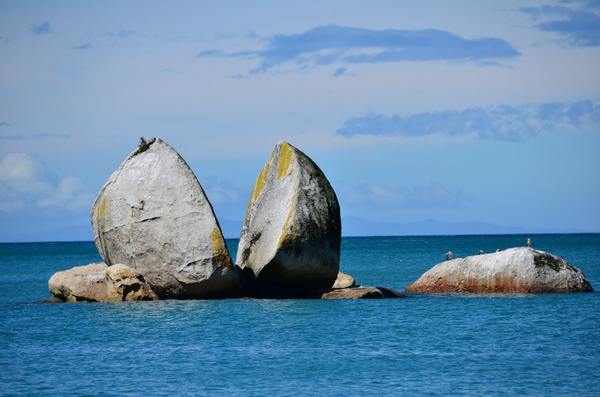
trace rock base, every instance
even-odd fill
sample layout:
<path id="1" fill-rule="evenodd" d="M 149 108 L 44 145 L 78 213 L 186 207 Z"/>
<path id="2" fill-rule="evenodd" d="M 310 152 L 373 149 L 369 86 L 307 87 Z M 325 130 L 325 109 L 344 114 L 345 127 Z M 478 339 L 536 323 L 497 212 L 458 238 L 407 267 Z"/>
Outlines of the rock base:
<path id="1" fill-rule="evenodd" d="M 321 299 L 372 299 L 395 298 L 401 298 L 405 295 L 392 289 L 377 287 L 365 287 L 359 286 L 355 287 L 334 289 L 330 291 L 326 292 L 321 295 Z"/>

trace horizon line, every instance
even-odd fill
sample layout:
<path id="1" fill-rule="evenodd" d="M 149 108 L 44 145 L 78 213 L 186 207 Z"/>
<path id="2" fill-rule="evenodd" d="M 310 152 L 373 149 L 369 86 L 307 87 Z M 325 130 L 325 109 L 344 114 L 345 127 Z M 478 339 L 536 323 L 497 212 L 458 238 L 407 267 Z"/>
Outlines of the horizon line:
<path id="1" fill-rule="evenodd" d="M 596 232 L 547 232 L 525 233 L 483 233 L 475 234 L 471 233 L 463 234 L 416 234 L 412 235 L 408 234 L 384 235 L 342 235 L 342 238 L 378 238 L 401 237 L 464 237 L 487 236 L 527 236 L 560 235 L 589 235 L 600 234 L 600 231 Z M 94 240 L 55 240 L 53 241 L 0 241 L 0 244 L 40 244 L 63 243 L 94 243 Z M 232 240 L 239 239 L 239 237 L 225 237 L 224 235 L 225 240 Z"/>

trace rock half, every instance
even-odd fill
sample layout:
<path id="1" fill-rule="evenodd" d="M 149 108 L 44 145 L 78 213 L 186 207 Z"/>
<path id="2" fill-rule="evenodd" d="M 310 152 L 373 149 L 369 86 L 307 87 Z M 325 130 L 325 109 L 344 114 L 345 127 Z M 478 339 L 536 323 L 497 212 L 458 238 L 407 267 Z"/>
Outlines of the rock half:
<path id="1" fill-rule="evenodd" d="M 187 164 L 176 151 L 159 138 L 148 142 L 142 141 L 139 148 L 131 154 L 111 176 L 102 188 L 93 206 L 91 215 L 96 245 L 107 265 L 123 263 L 142 274 L 160 298 L 205 298 L 235 296 L 239 291 L 239 282 L 213 209 L 197 179 Z"/>
<path id="2" fill-rule="evenodd" d="M 586 279 L 581 271 L 570 264 L 562 258 L 543 251 L 524 247 L 509 249 L 495 253 L 459 258 L 443 262 L 430 269 L 405 290 L 409 292 L 444 293 L 450 292 L 473 293 L 528 293 L 592 291 L 592 287 Z"/>
<path id="3" fill-rule="evenodd" d="M 308 291 L 329 290 L 338 276 L 341 236 L 340 210 L 336 195 L 324 174 L 310 158 L 287 142 L 279 142 L 258 177 L 251 196 L 238 247 L 236 263 L 242 269 L 245 288 L 250 284 L 254 294 L 266 296 L 287 296 L 302 295 Z"/>
<path id="4" fill-rule="evenodd" d="M 48 283 L 49 290 L 54 296 L 62 301 L 71 302 L 85 301 L 94 302 L 119 301 L 150 300 L 157 300 L 157 296 L 139 273 L 122 264 L 117 264 L 109 267 L 104 263 L 95 263 L 57 272 L 51 277 Z"/>

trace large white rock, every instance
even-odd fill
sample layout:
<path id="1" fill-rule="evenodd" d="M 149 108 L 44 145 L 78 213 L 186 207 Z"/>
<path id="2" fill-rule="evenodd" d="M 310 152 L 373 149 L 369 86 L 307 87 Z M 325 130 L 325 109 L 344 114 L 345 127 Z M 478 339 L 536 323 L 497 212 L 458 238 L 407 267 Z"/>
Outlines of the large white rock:
<path id="1" fill-rule="evenodd" d="M 177 152 L 159 138 L 142 144 L 131 154 L 111 176 L 102 188 L 93 206 L 91 215 L 96 245 L 107 265 L 123 263 L 140 272 L 160 298 L 201 298 L 220 297 L 236 295 L 239 290 L 239 282 L 212 207 L 193 172 Z"/>
<path id="2" fill-rule="evenodd" d="M 331 288 L 338 275 L 341 237 L 340 209 L 335 193 L 324 174 L 310 158 L 287 142 L 279 142 L 258 177 L 251 196 L 239 243 L 236 262 L 243 270 L 245 284 L 253 284 L 254 292 L 260 295 L 283 296 L 302 295 L 305 291 Z"/>
<path id="3" fill-rule="evenodd" d="M 575 268 L 562 258 L 545 252 L 525 247 L 520 247 L 489 254 L 478 255 L 446 261 L 435 266 L 422 275 L 418 280 L 407 288 L 407 292 L 419 292 L 438 293 L 455 292 L 478 293 L 530 293 L 553 292 L 592 291 L 592 287 L 579 269 Z"/>

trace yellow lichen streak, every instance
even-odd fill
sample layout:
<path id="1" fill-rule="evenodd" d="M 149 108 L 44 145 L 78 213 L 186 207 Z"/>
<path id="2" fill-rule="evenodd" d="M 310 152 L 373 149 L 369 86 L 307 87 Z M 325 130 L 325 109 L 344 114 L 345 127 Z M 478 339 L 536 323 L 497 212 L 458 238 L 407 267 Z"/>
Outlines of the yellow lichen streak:
<path id="1" fill-rule="evenodd" d="M 258 177 L 252 193 L 251 202 L 254 202 L 258 197 L 262 191 L 269 168 L 270 163 L 267 163 L 263 168 L 260 173 Z"/>
<path id="2" fill-rule="evenodd" d="M 100 200 L 97 211 L 97 220 L 99 220 L 103 219 L 105 215 L 106 205 L 106 200 L 104 196 L 103 195 L 100 199 Z"/>
<path id="3" fill-rule="evenodd" d="M 281 148 L 278 166 L 278 178 L 281 179 L 286 176 L 289 172 L 291 162 L 294 154 L 292 149 L 286 141 L 281 144 Z"/>
<path id="4" fill-rule="evenodd" d="M 271 161 L 268 161 L 263 168 L 260 173 L 258 177 L 252 192 L 251 196 L 246 213 L 246 217 L 247 217 L 253 204 L 260 194 L 262 192 L 269 169 Z"/>
<path id="5" fill-rule="evenodd" d="M 224 240 L 220 232 L 218 227 L 215 227 L 211 233 L 210 237 L 212 242 L 212 256 L 220 256 L 227 255 L 227 250 L 224 243 Z"/>

